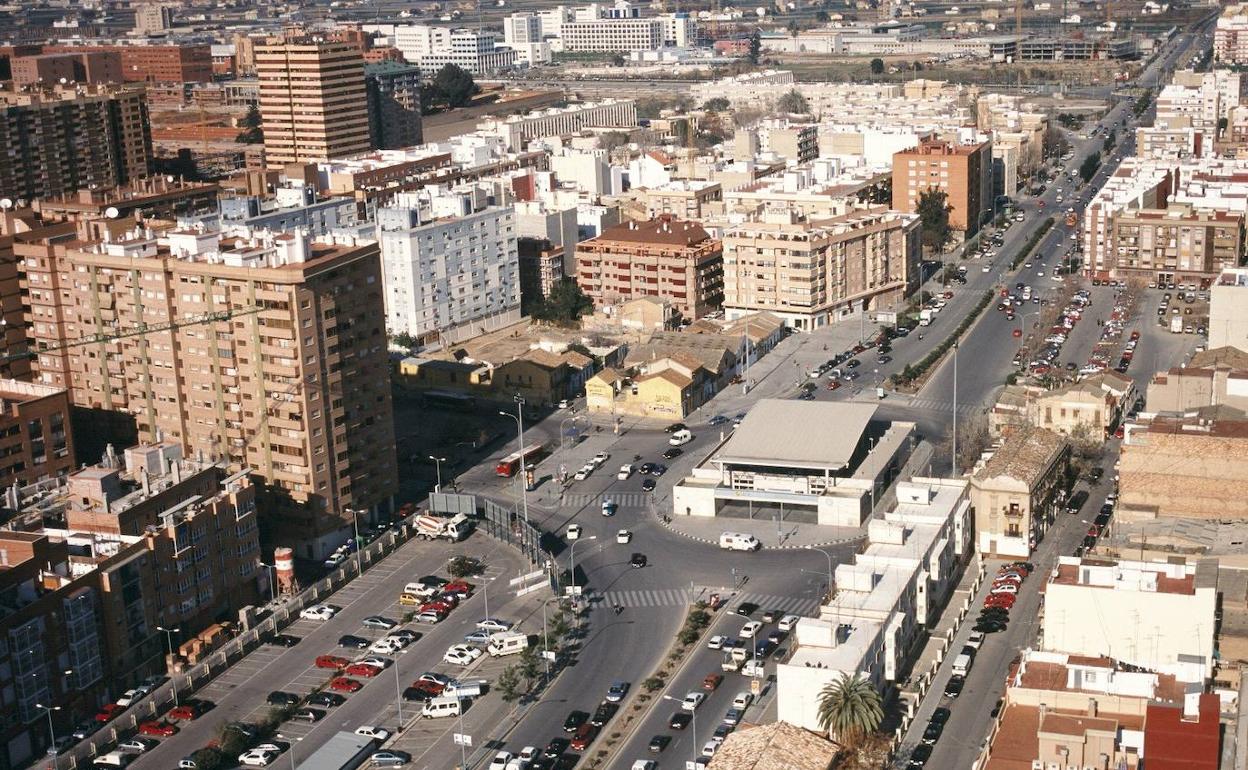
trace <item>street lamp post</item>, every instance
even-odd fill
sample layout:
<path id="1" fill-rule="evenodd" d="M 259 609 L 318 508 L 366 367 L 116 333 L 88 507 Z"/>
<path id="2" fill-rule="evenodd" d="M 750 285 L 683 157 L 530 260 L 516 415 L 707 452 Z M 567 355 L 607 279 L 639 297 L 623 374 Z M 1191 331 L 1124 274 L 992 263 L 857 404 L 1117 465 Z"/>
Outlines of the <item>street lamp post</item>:
<path id="1" fill-rule="evenodd" d="M 301 737 L 285 736 L 280 733 L 276 733 L 275 736 L 279 739 L 291 741 L 287 752 L 290 758 L 290 762 L 291 770 L 296 770 L 295 757 L 295 749 L 297 742 L 298 742 L 304 739 Z"/>
<path id="2" fill-rule="evenodd" d="M 523 518 L 528 529 L 529 519 L 527 504 L 527 478 L 526 461 L 524 456 L 523 423 L 523 407 L 526 399 L 516 394 L 512 399 L 516 404 L 516 414 L 500 410 L 499 414 L 516 420 L 518 427 L 518 441 L 520 453 L 520 461 L 519 478 L 521 489 Z"/>
<path id="3" fill-rule="evenodd" d="M 267 564 L 259 560 L 258 565 L 269 570 L 270 603 L 275 602 L 275 592 L 276 588 L 275 581 L 275 565 Z"/>
<path id="4" fill-rule="evenodd" d="M 362 546 L 359 533 L 358 524 L 358 519 L 359 511 L 353 507 L 344 509 L 351 514 L 354 536 L 356 561 L 357 563 L 357 576 L 362 574 Z"/>
<path id="5" fill-rule="evenodd" d="M 575 549 L 578 544 L 585 541 L 598 539 L 596 535 L 592 535 L 585 538 L 573 541 L 570 551 L 570 565 L 569 570 L 571 578 L 572 584 L 576 586 L 575 565 Z"/>
<path id="6" fill-rule="evenodd" d="M 825 549 L 807 545 L 806 549 L 822 553 L 827 558 L 827 589 L 830 595 L 832 590 L 833 582 L 833 559 L 831 554 Z"/>
<path id="7" fill-rule="evenodd" d="M 564 449 L 566 433 L 564 426 L 569 422 L 574 422 L 585 417 L 582 415 L 574 415 L 564 418 L 560 422 L 560 451 Z"/>
<path id="8" fill-rule="evenodd" d="M 437 478 L 437 481 L 435 487 L 435 493 L 440 492 L 441 484 L 442 486 L 440 467 L 442 462 L 446 462 L 448 458 L 436 457 L 430 454 L 427 458 L 435 462 Z"/>
<path id="9" fill-rule="evenodd" d="M 60 711 L 62 707 L 58 706 L 46 706 L 36 702 L 35 707 L 44 710 L 48 721 L 50 740 L 50 751 L 53 757 L 53 768 L 59 767 L 59 757 L 57 752 L 56 739 L 52 714 L 53 711 Z"/>
<path id="10" fill-rule="evenodd" d="M 696 708 L 691 711 L 692 719 L 691 727 L 692 731 L 691 735 L 693 763 L 696 765 L 699 750 L 697 742 L 696 713 Z M 664 694 L 661 698 L 678 703 L 683 703 L 683 701 L 671 695 Z"/>
<path id="11" fill-rule="evenodd" d="M 157 631 L 164 633 L 168 649 L 169 661 L 167 661 L 167 667 L 171 674 L 172 689 L 176 708 L 179 705 L 178 700 L 178 694 L 176 680 L 172 678 L 173 670 L 173 658 L 172 635 L 181 631 L 180 627 L 171 628 L 166 628 L 162 626 L 158 626 Z"/>
<path id="12" fill-rule="evenodd" d="M 397 729 L 402 731 L 404 723 L 402 708 L 402 701 L 400 680 L 399 671 L 399 661 L 396 659 L 393 666 L 395 674 L 396 694 L 397 722 Z M 400 655 L 405 655 L 407 651 L 405 649 L 400 651 Z"/>

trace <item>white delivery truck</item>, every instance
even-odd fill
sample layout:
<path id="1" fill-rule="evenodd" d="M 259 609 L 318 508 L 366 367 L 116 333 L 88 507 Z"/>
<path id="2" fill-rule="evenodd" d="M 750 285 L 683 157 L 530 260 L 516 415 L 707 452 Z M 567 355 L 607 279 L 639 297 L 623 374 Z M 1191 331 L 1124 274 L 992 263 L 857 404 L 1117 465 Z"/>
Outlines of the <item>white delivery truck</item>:
<path id="1" fill-rule="evenodd" d="M 936 311 L 929 308 L 925 308 L 920 311 L 920 317 L 919 322 L 921 326 L 926 326 L 930 325 L 935 316 Z"/>
<path id="2" fill-rule="evenodd" d="M 424 540 L 441 539 L 446 539 L 452 542 L 457 542 L 464 539 L 469 533 L 472 527 L 471 521 L 465 514 L 459 514 L 451 518 L 447 519 L 429 515 L 421 515 L 416 518 L 417 536 Z"/>
<path id="3" fill-rule="evenodd" d="M 519 653 L 528 648 L 529 640 L 527 635 L 514 632 L 505 632 L 492 635 L 487 645 L 487 651 L 490 655 L 495 657 Z"/>
<path id="4" fill-rule="evenodd" d="M 952 667 L 952 673 L 955 675 L 965 677 L 969 672 L 973 664 L 973 659 L 971 655 L 964 653 L 960 653 L 954 660 Z"/>
<path id="5" fill-rule="evenodd" d="M 682 429 L 674 432 L 669 439 L 669 444 L 672 446 L 679 446 L 690 442 L 693 438 L 693 434 L 687 429 Z"/>
<path id="6" fill-rule="evenodd" d="M 426 701 L 422 709 L 422 718 L 458 717 L 462 712 L 462 704 L 459 698 L 443 696 L 439 696 Z"/>

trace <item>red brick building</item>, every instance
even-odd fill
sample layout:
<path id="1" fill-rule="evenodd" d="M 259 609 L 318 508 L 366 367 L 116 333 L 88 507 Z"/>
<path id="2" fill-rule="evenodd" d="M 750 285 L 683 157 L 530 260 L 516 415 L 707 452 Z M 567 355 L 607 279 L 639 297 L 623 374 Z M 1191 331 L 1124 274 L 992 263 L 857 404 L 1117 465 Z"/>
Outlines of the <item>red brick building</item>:
<path id="1" fill-rule="evenodd" d="M 213 78 L 213 64 L 210 45 L 165 45 L 83 46 L 46 46 L 43 53 L 114 51 L 120 54 L 123 80 L 127 82 L 211 82 Z"/>

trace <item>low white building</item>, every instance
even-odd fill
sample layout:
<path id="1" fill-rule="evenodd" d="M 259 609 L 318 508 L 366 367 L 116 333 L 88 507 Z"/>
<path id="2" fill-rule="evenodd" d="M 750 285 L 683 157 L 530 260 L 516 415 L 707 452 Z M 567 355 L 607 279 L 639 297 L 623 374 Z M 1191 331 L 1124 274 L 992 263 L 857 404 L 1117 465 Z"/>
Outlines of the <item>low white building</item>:
<path id="1" fill-rule="evenodd" d="M 1216 559 L 1204 559 L 1195 564 L 1087 559 L 1062 556 L 1045 587 L 1043 649 L 1087 656 L 1103 656 L 1159 673 L 1170 674 L 1183 682 L 1204 682 L 1213 671 L 1218 582 Z"/>
<path id="2" fill-rule="evenodd" d="M 386 24 L 370 24 L 363 27 L 364 31 L 382 36 L 381 41 L 400 50 L 407 61 L 420 67 L 430 77 L 447 64 L 455 64 L 473 75 L 483 75 L 510 68 L 516 64 L 518 54 L 511 48 L 499 45 L 497 35 L 490 31 L 419 24 L 400 25 Z"/>
<path id="3" fill-rule="evenodd" d="M 469 184 L 449 190 L 436 186 L 399 194 L 377 213 L 377 236 L 380 241 L 387 329 L 391 334 L 406 333 L 418 338 L 461 341 L 520 320 L 520 288 L 516 225 L 512 206 L 490 206 L 484 191 Z"/>
<path id="4" fill-rule="evenodd" d="M 673 510 L 676 515 L 703 516 L 741 516 L 850 527 L 860 527 L 913 449 L 915 424 L 910 422 L 890 422 L 875 420 L 876 405 L 848 402 L 809 402 L 792 399 L 763 399 L 756 403 L 738 427 L 681 481 L 673 489 Z"/>
<path id="5" fill-rule="evenodd" d="M 504 118 L 492 118 L 478 124 L 476 133 L 501 137 L 509 150 L 521 150 L 529 140 L 547 137 L 557 137 L 573 135 L 587 129 L 629 130 L 637 127 L 636 103 L 630 99 L 609 99 L 601 102 L 588 102 L 576 103 L 565 106 L 540 110 Z"/>
<path id="6" fill-rule="evenodd" d="M 965 479 L 916 478 L 896 484 L 897 506 L 868 525 L 869 546 L 851 562 L 835 567 L 835 597 L 820 609 L 819 618 L 801 618 L 794 631 L 791 657 L 776 667 L 777 719 L 818 731 L 818 706 L 821 689 L 844 674 L 866 677 L 881 691 L 903 671 L 917 634 L 938 617 L 938 612 L 957 583 L 972 549 L 972 517 Z"/>

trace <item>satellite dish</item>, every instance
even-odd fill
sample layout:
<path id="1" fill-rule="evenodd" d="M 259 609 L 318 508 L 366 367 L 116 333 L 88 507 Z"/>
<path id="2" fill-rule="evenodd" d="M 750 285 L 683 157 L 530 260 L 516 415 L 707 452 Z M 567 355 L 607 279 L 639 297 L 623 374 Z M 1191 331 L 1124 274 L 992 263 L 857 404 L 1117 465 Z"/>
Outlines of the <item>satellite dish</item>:
<path id="1" fill-rule="evenodd" d="M 120 216 L 120 212 L 118 208 L 114 206 L 110 206 L 105 210 L 104 214 L 106 218 L 111 219 L 116 219 Z"/>
<path id="2" fill-rule="evenodd" d="M 12 199 L 5 197 L 7 198 L 0 199 L 0 210 L 8 210 L 12 208 L 14 204 Z"/>

